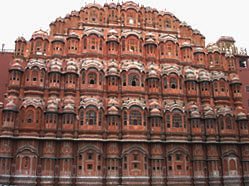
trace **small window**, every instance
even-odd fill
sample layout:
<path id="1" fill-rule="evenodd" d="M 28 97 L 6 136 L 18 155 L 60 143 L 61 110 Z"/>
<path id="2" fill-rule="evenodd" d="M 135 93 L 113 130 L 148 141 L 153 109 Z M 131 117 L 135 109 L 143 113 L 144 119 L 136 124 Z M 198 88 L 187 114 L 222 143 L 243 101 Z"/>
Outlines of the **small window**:
<path id="1" fill-rule="evenodd" d="M 88 164 L 87 167 L 88 170 L 92 170 L 93 168 L 92 164 Z"/>
<path id="2" fill-rule="evenodd" d="M 133 163 L 133 167 L 134 169 L 138 169 L 138 163 Z"/>
<path id="3" fill-rule="evenodd" d="M 172 161 L 172 156 L 170 154 L 168 157 L 168 161 Z"/>
<path id="4" fill-rule="evenodd" d="M 176 160 L 179 161 L 181 160 L 181 155 L 180 154 L 176 154 Z"/>
<path id="5" fill-rule="evenodd" d="M 245 61 L 241 61 L 239 62 L 240 68 L 247 68 L 247 62 Z"/>
<path id="6" fill-rule="evenodd" d="M 249 85 L 247 86 L 246 87 L 246 92 L 249 92 Z"/>
<path id="7" fill-rule="evenodd" d="M 181 165 L 177 165 L 177 170 L 182 170 L 182 166 Z"/>
<path id="8" fill-rule="evenodd" d="M 88 153 L 88 160 L 92 160 L 92 158 L 93 154 L 92 153 Z"/>

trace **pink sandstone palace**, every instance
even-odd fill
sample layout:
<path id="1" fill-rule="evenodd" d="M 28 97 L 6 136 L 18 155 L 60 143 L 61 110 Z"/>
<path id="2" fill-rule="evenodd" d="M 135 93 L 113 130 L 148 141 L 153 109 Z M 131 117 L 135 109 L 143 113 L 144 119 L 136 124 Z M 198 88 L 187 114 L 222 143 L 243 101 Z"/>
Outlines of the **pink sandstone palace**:
<path id="1" fill-rule="evenodd" d="M 4 102 L 0 104 L 0 185 L 42 185 L 125 186 L 188 186 L 221 185 L 232 186 L 249 185 L 249 126 L 247 113 L 242 104 L 241 82 L 238 76 L 237 62 L 248 58 L 245 50 L 238 50 L 232 37 L 221 37 L 216 43 L 205 45 L 205 37 L 197 30 L 181 21 L 170 12 L 161 11 L 129 1 L 124 3 L 89 4 L 77 11 L 73 11 L 64 18 L 58 18 L 50 24 L 50 32 L 35 31 L 29 41 L 20 36 L 16 41 L 14 58 L 10 63 L 8 88 Z"/>

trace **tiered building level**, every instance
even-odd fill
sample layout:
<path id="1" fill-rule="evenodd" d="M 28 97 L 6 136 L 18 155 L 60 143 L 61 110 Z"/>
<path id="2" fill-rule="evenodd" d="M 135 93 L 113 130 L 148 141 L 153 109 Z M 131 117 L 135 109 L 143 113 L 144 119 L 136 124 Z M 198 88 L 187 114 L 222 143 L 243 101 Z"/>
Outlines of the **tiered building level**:
<path id="1" fill-rule="evenodd" d="M 222 37 L 218 42 L 205 46 L 205 38 L 201 33 L 175 17 L 172 13 L 159 11 L 149 7 L 139 6 L 133 2 L 126 2 L 121 4 L 110 3 L 103 6 L 96 4 L 88 4 L 79 11 L 74 11 L 63 18 L 59 18 L 50 24 L 50 33 L 40 30 L 35 32 L 28 42 L 23 37 L 16 39 L 15 58 L 10 65 L 8 94 L 6 100 L 0 107 L 1 112 L 0 151 L 0 184 L 22 185 L 142 185 L 238 185 L 249 185 L 249 137 L 248 118 L 242 105 L 241 86 L 235 64 L 243 57 L 247 56 L 245 52 L 237 50 L 232 37 Z"/>

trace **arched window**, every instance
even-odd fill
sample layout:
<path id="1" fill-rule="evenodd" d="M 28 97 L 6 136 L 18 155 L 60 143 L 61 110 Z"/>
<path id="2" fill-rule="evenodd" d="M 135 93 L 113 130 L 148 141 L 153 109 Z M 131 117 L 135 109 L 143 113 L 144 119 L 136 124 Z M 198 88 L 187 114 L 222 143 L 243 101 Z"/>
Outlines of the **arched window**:
<path id="1" fill-rule="evenodd" d="M 129 124 L 132 125 L 141 125 L 142 123 L 142 115 L 140 111 L 133 109 L 135 110 L 131 110 L 129 116 Z"/>
<path id="2" fill-rule="evenodd" d="M 33 110 L 28 110 L 25 115 L 26 115 L 26 123 L 30 124 L 34 122 L 34 114 Z"/>
<path id="3" fill-rule="evenodd" d="M 173 51 L 172 48 L 173 50 L 172 43 L 167 43 L 167 54 L 168 56 L 172 56 L 173 52 Z"/>
<path id="4" fill-rule="evenodd" d="M 83 69 L 82 74 L 82 84 L 85 84 L 85 71 Z"/>
<path id="5" fill-rule="evenodd" d="M 217 92 L 218 90 L 218 85 L 217 81 L 214 81 L 213 84 L 214 91 Z"/>
<path id="6" fill-rule="evenodd" d="M 236 161 L 233 159 L 232 158 L 229 162 L 229 170 L 232 171 L 236 170 Z"/>
<path id="7" fill-rule="evenodd" d="M 170 87 L 173 89 L 177 89 L 178 85 L 177 87 L 177 79 L 173 77 L 171 77 L 170 80 Z"/>
<path id="8" fill-rule="evenodd" d="M 123 124 L 126 125 L 127 125 L 127 111 L 124 111 L 123 114 Z"/>
<path id="9" fill-rule="evenodd" d="M 24 158 L 23 156 L 22 163 L 22 168 L 24 169 L 28 169 L 29 167 L 30 162 L 30 158 L 26 156 Z"/>
<path id="10" fill-rule="evenodd" d="M 102 47 L 103 44 L 102 39 L 100 39 L 99 50 L 102 51 L 103 45 Z"/>
<path id="11" fill-rule="evenodd" d="M 103 110 L 102 109 L 100 110 L 99 111 L 98 124 L 100 127 L 101 125 L 101 124 L 103 121 Z"/>
<path id="12" fill-rule="evenodd" d="M 97 42 L 96 38 L 91 38 L 91 45 L 90 46 L 92 47 L 89 47 L 93 50 L 95 50 L 97 47 Z"/>
<path id="13" fill-rule="evenodd" d="M 233 129 L 233 125 L 232 118 L 230 115 L 227 115 L 225 121 L 226 125 L 226 129 Z"/>
<path id="14" fill-rule="evenodd" d="M 220 90 L 221 92 L 225 92 L 225 81 L 221 80 L 223 81 L 220 81 Z"/>
<path id="15" fill-rule="evenodd" d="M 38 71 L 34 69 L 32 72 L 32 81 L 37 81 L 38 79 Z"/>
<path id="16" fill-rule="evenodd" d="M 218 119 L 218 124 L 219 126 L 223 131 L 224 127 L 224 123 L 223 116 L 219 116 Z"/>
<path id="17" fill-rule="evenodd" d="M 126 48 L 125 43 L 125 39 L 123 39 L 122 42 L 122 51 L 125 51 L 125 46 Z"/>
<path id="18" fill-rule="evenodd" d="M 137 47 L 138 49 L 137 42 L 135 39 L 129 39 L 128 42 L 128 51 L 131 52 L 137 52 L 138 51 Z"/>
<path id="19" fill-rule="evenodd" d="M 172 117 L 172 126 L 175 128 L 181 128 L 182 126 L 183 121 L 182 120 L 182 116 L 180 112 L 181 111 L 174 111 Z"/>
<path id="20" fill-rule="evenodd" d="M 84 38 L 83 41 L 83 48 L 86 49 L 87 49 L 87 38 Z"/>
<path id="21" fill-rule="evenodd" d="M 88 76 L 88 83 L 91 84 L 97 84 L 97 77 L 96 73 L 89 73 Z"/>
<path id="22" fill-rule="evenodd" d="M 129 78 L 128 76 L 129 80 L 129 85 L 132 86 L 140 86 L 139 76 L 136 74 L 129 74 Z"/>
<path id="23" fill-rule="evenodd" d="M 81 109 L 79 115 L 80 125 L 84 125 L 84 113 L 83 109 Z"/>
<path id="24" fill-rule="evenodd" d="M 126 86 L 126 76 L 125 72 L 122 76 L 122 82 L 123 86 Z"/>
<path id="25" fill-rule="evenodd" d="M 167 89 L 167 77 L 164 77 L 163 80 L 163 85 L 164 89 Z"/>
<path id="26" fill-rule="evenodd" d="M 97 115 L 96 111 L 92 110 L 88 110 L 86 113 L 86 124 L 89 125 L 96 125 Z"/>
<path id="27" fill-rule="evenodd" d="M 166 20 L 165 24 L 166 28 L 171 28 L 171 23 L 170 19 L 166 19 Z"/>

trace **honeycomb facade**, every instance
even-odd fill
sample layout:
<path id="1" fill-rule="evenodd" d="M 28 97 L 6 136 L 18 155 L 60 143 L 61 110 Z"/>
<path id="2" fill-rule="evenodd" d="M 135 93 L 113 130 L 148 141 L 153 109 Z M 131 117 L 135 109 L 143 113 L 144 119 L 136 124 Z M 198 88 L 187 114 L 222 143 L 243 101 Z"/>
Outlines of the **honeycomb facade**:
<path id="1" fill-rule="evenodd" d="M 241 83 L 237 73 L 236 63 L 247 55 L 235 47 L 233 37 L 222 37 L 215 43 L 205 46 L 205 38 L 201 33 L 175 17 L 172 13 L 159 11 L 148 7 L 140 6 L 131 1 L 120 4 L 109 3 L 103 6 L 96 4 L 88 4 L 79 11 L 73 11 L 64 18 L 59 18 L 50 24 L 50 33 L 40 30 L 33 33 L 32 38 L 27 42 L 22 36 L 16 40 L 15 57 L 10 66 L 7 98 L 0 107 L 1 130 L 0 137 L 0 183 L 16 185 L 165 185 L 249 185 L 249 137 L 248 118 L 242 105 Z"/>

